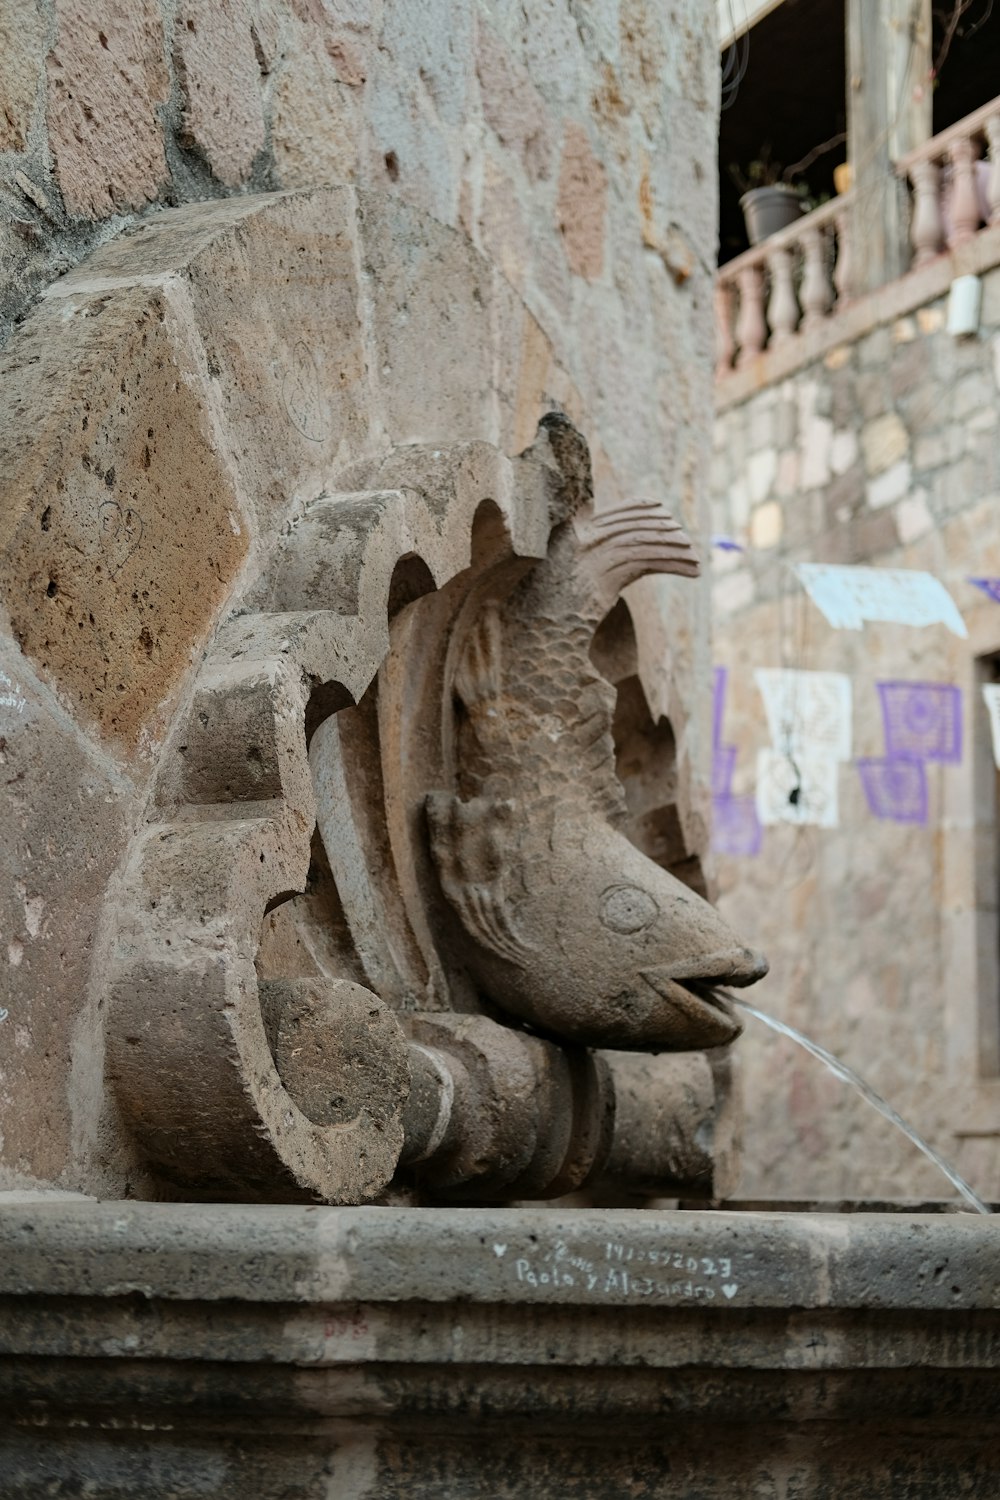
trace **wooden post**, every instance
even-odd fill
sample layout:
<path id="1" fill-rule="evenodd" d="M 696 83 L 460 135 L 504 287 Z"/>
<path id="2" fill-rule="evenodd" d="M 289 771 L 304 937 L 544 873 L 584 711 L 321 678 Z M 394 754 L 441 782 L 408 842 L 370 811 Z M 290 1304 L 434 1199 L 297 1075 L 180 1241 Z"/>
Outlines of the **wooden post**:
<path id="1" fill-rule="evenodd" d="M 854 295 L 853 247 L 853 210 L 852 203 L 848 203 L 836 217 L 836 261 L 834 275 L 838 309 L 845 306 Z"/>
<path id="2" fill-rule="evenodd" d="M 931 47 L 931 0 L 847 0 L 848 77 L 847 82 L 848 144 L 855 195 L 855 292 L 870 291 L 904 273 L 910 262 L 906 184 L 894 172 L 894 161 L 929 138 L 932 132 Z"/>

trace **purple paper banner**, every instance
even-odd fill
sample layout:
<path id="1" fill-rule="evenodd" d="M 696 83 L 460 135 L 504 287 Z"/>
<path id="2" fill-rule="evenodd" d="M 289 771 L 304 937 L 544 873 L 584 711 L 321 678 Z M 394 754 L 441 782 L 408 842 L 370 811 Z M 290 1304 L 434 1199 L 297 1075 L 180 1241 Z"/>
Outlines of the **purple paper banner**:
<path id="1" fill-rule="evenodd" d="M 726 745 L 716 745 L 713 750 L 712 769 L 712 796 L 718 798 L 728 798 L 731 794 L 736 760 L 738 752 L 736 746 Z"/>
<path id="2" fill-rule="evenodd" d="M 712 848 L 715 853 L 732 857 L 753 857 L 759 854 L 762 840 L 762 828 L 757 815 L 754 796 L 726 797 L 713 798 L 713 819 Z"/>
<path id="3" fill-rule="evenodd" d="M 718 665 L 714 670 L 713 709 L 713 748 L 721 745 L 721 735 L 728 675 L 728 668 Z"/>
<path id="4" fill-rule="evenodd" d="M 859 759 L 856 763 L 870 811 L 876 818 L 899 822 L 926 825 L 928 818 L 928 794 L 926 777 L 923 762 L 917 759 L 895 758 L 877 759 Z"/>
<path id="5" fill-rule="evenodd" d="M 960 763 L 962 754 L 962 696 L 959 687 L 948 684 L 904 681 L 877 683 L 881 700 L 886 756 L 888 760 L 936 761 L 946 763 Z"/>
<path id="6" fill-rule="evenodd" d="M 974 577 L 968 576 L 967 581 L 981 590 L 996 602 L 1000 603 L 1000 578 L 994 577 Z"/>

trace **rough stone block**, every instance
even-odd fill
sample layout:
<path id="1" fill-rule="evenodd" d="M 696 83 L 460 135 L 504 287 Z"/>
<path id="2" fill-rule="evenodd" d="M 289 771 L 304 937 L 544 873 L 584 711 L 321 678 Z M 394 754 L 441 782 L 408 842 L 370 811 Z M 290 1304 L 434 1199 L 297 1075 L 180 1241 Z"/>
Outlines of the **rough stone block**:
<path id="1" fill-rule="evenodd" d="M 604 264 L 604 242 L 607 212 L 607 173 L 592 150 L 586 130 L 574 123 L 568 123 L 563 140 L 558 186 L 557 217 L 570 269 L 576 275 L 592 282 L 601 276 Z"/>
<path id="2" fill-rule="evenodd" d="M 493 275 L 490 267 L 463 238 L 412 213 L 405 205 L 382 197 L 361 195 L 360 227 L 365 285 L 371 289 L 370 315 L 374 338 L 375 368 L 382 393 L 383 419 L 392 442 L 442 441 L 493 436 L 495 425 L 490 329 L 492 325 Z M 426 388 L 427 349 L 434 342 L 442 351 L 435 361 L 434 391 Z"/>
<path id="3" fill-rule="evenodd" d="M 847 429 L 842 431 L 835 432 L 831 443 L 830 458 L 830 466 L 834 475 L 840 475 L 844 473 L 853 465 L 858 455 L 858 443 L 857 438 L 853 430 Z"/>
<path id="4" fill-rule="evenodd" d="M 514 153 L 531 181 L 537 181 L 550 176 L 554 146 L 554 126 L 540 97 L 523 68 L 519 66 L 504 42 L 491 26 L 480 20 L 477 30 L 476 70 L 480 86 L 483 111 L 488 124 L 502 144 Z"/>
<path id="5" fill-rule="evenodd" d="M 948 430 L 919 435 L 915 438 L 914 451 L 914 468 L 918 473 L 938 468 L 948 462 L 951 455 L 951 436 Z"/>
<path id="6" fill-rule="evenodd" d="M 827 370 L 833 372 L 843 369 L 849 363 L 853 351 L 849 345 L 839 345 L 828 352 L 824 358 L 824 365 Z"/>
<path id="7" fill-rule="evenodd" d="M 747 480 L 741 475 L 733 481 L 729 489 L 728 498 L 733 527 L 738 529 L 744 526 L 749 518 L 751 502 Z"/>
<path id="8" fill-rule="evenodd" d="M 908 490 L 911 480 L 911 466 L 909 460 L 903 459 L 881 472 L 873 479 L 869 481 L 866 487 L 867 503 L 871 508 L 876 509 L 892 504 L 903 496 Z"/>
<path id="9" fill-rule="evenodd" d="M 763 501 L 768 496 L 774 483 L 777 470 L 777 452 L 772 448 L 765 448 L 751 456 L 748 466 L 748 478 L 751 500 L 756 503 Z"/>
<path id="10" fill-rule="evenodd" d="M 861 440 L 867 474 L 873 476 L 878 475 L 892 466 L 905 456 L 909 447 L 909 435 L 902 421 L 896 412 L 890 411 L 870 422 L 862 429 Z"/>
<path id="11" fill-rule="evenodd" d="M 785 498 L 795 493 L 798 488 L 800 462 L 798 453 L 794 451 L 787 451 L 782 453 L 779 459 L 775 484 L 775 493 L 780 497 Z"/>
<path id="12" fill-rule="evenodd" d="M 830 455 L 833 436 L 833 423 L 827 417 L 813 416 L 801 426 L 799 444 L 801 457 L 800 482 L 803 489 L 811 489 L 827 483 L 830 477 Z"/>
<path id="13" fill-rule="evenodd" d="M 23 151 L 27 144 L 36 101 L 45 42 L 45 26 L 37 0 L 25 0 L 21 5 L 5 7 L 0 13 L 0 134 L 0 151 Z"/>
<path id="14" fill-rule="evenodd" d="M 916 490 L 897 505 L 895 514 L 900 540 L 904 545 L 908 545 L 931 530 L 934 524 L 934 520 L 927 503 L 927 498 L 924 490 Z"/>
<path id="15" fill-rule="evenodd" d="M 778 447 L 783 449 L 787 448 L 796 442 L 798 427 L 798 410 L 797 405 L 793 400 L 783 399 L 776 404 L 776 423 L 775 440 Z"/>
<path id="16" fill-rule="evenodd" d="M 446 125 L 459 126 L 468 116 L 467 102 L 472 76 L 474 7 L 449 0 L 382 0 L 379 48 L 392 58 L 399 79 L 419 80 L 425 97 L 429 97 L 435 116 Z M 339 12 L 345 17 L 358 8 L 353 3 Z"/>
<path id="17" fill-rule="evenodd" d="M 931 374 L 926 341 L 916 339 L 893 349 L 889 371 L 889 385 L 892 402 L 898 406 L 902 401 L 926 383 Z"/>
<path id="18" fill-rule="evenodd" d="M 338 466 L 366 448 L 372 421 L 359 300 L 354 194 L 347 188 L 312 194 L 278 194 L 198 205 L 144 226 L 90 258 L 86 272 L 60 282 L 61 289 L 108 278 L 184 276 L 194 321 L 201 337 L 213 399 L 245 492 L 266 532 L 276 517 L 285 517 L 297 497 L 313 498 Z"/>
<path id="19" fill-rule="evenodd" d="M 489 156 L 484 163 L 481 209 L 479 219 L 479 234 L 483 249 L 515 287 L 524 288 L 531 249 L 530 235 L 519 203 L 515 183 Z"/>
<path id="20" fill-rule="evenodd" d="M 753 548 L 764 549 L 776 546 L 781 540 L 783 528 L 783 513 L 781 505 L 776 501 L 771 501 L 757 508 L 751 516 L 750 529 L 750 541 Z"/>
<path id="21" fill-rule="evenodd" d="M 174 29 L 174 62 L 183 101 L 182 134 L 188 144 L 202 153 L 215 176 L 228 187 L 238 187 L 249 175 L 255 158 L 264 145 L 265 135 L 260 89 L 260 72 L 251 27 L 251 16 L 246 0 L 183 0 L 177 10 Z"/>
<path id="22" fill-rule="evenodd" d="M 993 383 L 986 370 L 977 369 L 962 378 L 951 393 L 951 414 L 956 421 L 995 403 L 996 399 Z"/>
<path id="23" fill-rule="evenodd" d="M 2 496 L 0 503 L 0 586 L 16 641 L 76 717 L 128 754 L 165 726 L 172 692 L 190 665 L 194 643 L 202 641 L 248 549 L 246 525 L 208 413 L 198 349 L 187 320 L 169 295 L 129 289 L 110 299 L 99 295 L 59 298 L 38 311 L 4 353 L 0 374 L 6 394 L 0 417 Z"/>
<path id="24" fill-rule="evenodd" d="M 304 187 L 326 182 L 353 180 L 357 172 L 359 143 L 361 132 L 360 92 L 356 84 L 343 81 L 342 69 L 324 48 L 304 46 L 287 61 L 276 84 L 271 110 L 271 143 L 280 182 L 285 187 Z"/>
<path id="25" fill-rule="evenodd" d="M 118 860 L 129 820 L 129 787 L 75 729 L 50 692 L 40 684 L 13 643 L 0 637 L 0 785 L 3 789 L 3 836 L 0 840 L 0 1056 L 0 1096 L 4 1102 L 0 1160 L 6 1181 L 54 1180 L 67 1173 L 72 1154 L 74 1058 L 80 1070 L 76 1099 L 100 1097 L 100 1072 L 90 1057 L 98 1039 L 97 1020 L 83 1018 L 87 977 L 107 882 Z"/>
<path id="26" fill-rule="evenodd" d="M 560 106 L 581 98 L 586 87 L 580 18 L 563 0 L 533 0 L 531 7 L 521 7 L 517 42 L 528 72 L 540 91 L 553 105 Z M 600 24 L 600 18 L 594 17 L 595 24 Z"/>
<path id="27" fill-rule="evenodd" d="M 70 214 L 99 219 L 123 209 L 137 209 L 157 196 L 168 176 L 158 110 L 169 98 L 169 82 L 163 56 L 163 34 L 159 8 L 153 0 L 56 0 L 57 37 L 47 60 L 49 134 L 58 185 Z"/>
<path id="28" fill-rule="evenodd" d="M 455 217 L 459 188 L 454 169 L 454 136 L 429 104 L 427 91 L 418 69 L 409 69 L 398 64 L 392 51 L 380 47 L 373 55 L 365 93 L 365 127 L 362 156 L 362 180 L 369 186 L 397 187 L 399 194 L 409 203 L 449 224 Z"/>

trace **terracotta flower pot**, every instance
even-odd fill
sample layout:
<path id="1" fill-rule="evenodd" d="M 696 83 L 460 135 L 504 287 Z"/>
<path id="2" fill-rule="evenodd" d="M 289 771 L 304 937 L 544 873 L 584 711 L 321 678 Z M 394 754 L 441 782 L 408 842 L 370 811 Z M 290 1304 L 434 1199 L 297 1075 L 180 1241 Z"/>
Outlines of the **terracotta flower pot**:
<path id="1" fill-rule="evenodd" d="M 776 184 L 749 190 L 740 200 L 750 244 L 754 247 L 773 234 L 795 222 L 802 214 L 801 198 L 795 189 L 785 184 Z"/>

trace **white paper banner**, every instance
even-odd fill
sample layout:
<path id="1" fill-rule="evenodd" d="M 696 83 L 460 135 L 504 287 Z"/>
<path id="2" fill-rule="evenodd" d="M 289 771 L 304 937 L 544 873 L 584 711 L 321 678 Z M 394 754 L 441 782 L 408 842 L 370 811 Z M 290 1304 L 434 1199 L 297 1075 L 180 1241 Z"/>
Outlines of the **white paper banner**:
<path id="1" fill-rule="evenodd" d="M 830 757 L 806 753 L 788 756 L 775 749 L 765 748 L 758 752 L 756 797 L 758 817 L 761 823 L 767 825 L 786 823 L 833 828 L 838 826 L 838 781 L 839 763 Z"/>
<path id="2" fill-rule="evenodd" d="M 860 629 L 865 621 L 896 623 L 919 627 L 940 623 L 964 639 L 968 633 L 954 600 L 939 580 L 926 572 L 823 564 L 797 564 L 795 570 L 811 598 L 834 628 Z"/>
<path id="3" fill-rule="evenodd" d="M 988 711 L 991 731 L 993 752 L 995 764 L 1000 768 L 1000 684 L 985 684 L 982 689 L 983 697 Z"/>
<path id="4" fill-rule="evenodd" d="M 785 754 L 815 754 L 839 761 L 849 761 L 852 755 L 852 694 L 850 677 L 839 673 L 803 670 L 757 669 L 754 676 L 763 697 L 772 746 Z"/>

